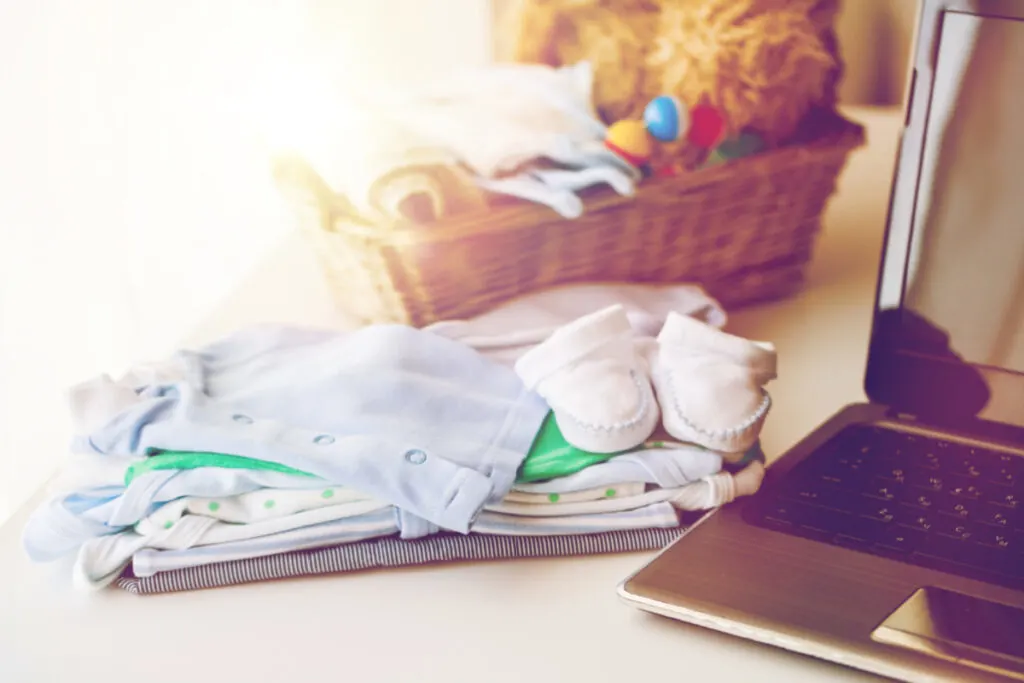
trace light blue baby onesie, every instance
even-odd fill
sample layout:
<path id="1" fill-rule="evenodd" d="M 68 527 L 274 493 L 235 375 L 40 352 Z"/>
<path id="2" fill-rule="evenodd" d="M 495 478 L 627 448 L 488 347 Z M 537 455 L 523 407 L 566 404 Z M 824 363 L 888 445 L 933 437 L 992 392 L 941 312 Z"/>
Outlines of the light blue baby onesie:
<path id="1" fill-rule="evenodd" d="M 76 446 L 111 455 L 143 455 L 149 448 L 227 453 L 276 462 L 314 474 L 332 484 L 348 486 L 401 508 L 403 537 L 429 534 L 434 526 L 466 534 L 485 503 L 502 499 L 509 490 L 549 408 L 539 396 L 526 390 L 512 370 L 488 360 L 468 346 L 431 333 L 400 325 L 377 325 L 349 333 L 282 327 L 252 327 L 197 352 L 181 351 L 176 360 L 186 369 L 186 379 L 138 387 L 136 400 L 89 433 L 79 435 Z M 163 477 L 152 477 L 152 486 L 163 485 Z"/>

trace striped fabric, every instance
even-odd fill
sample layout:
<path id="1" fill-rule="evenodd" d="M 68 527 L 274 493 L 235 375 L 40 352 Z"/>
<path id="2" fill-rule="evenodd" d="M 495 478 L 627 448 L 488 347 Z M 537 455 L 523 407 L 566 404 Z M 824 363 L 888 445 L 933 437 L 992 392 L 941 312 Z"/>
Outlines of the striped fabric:
<path id="1" fill-rule="evenodd" d="M 128 592 L 143 595 L 187 591 L 287 578 L 454 561 L 608 554 L 660 549 L 679 537 L 686 527 L 615 531 L 603 533 L 554 536 L 507 536 L 443 534 L 407 541 L 394 536 L 350 544 L 220 563 L 161 572 L 148 577 L 135 577 L 129 570 L 113 584 Z"/>

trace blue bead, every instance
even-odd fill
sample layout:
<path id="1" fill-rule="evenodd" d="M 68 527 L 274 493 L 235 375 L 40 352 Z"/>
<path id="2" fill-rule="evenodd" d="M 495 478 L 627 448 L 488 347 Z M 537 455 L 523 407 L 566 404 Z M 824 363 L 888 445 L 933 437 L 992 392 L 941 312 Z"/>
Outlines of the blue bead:
<path id="1" fill-rule="evenodd" d="M 664 142 L 673 142 L 681 138 L 687 126 L 687 112 L 683 109 L 682 105 L 676 98 L 668 96 L 660 96 L 652 100 L 646 107 L 643 118 L 648 131 L 655 139 Z"/>

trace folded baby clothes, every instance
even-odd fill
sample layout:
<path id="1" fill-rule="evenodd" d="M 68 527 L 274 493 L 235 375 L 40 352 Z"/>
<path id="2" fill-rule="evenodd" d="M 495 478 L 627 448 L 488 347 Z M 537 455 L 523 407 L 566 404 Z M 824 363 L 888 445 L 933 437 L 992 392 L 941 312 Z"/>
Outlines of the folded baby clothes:
<path id="1" fill-rule="evenodd" d="M 48 500 L 31 516 L 23 533 L 23 542 L 30 557 L 36 561 L 49 561 L 77 551 L 81 545 L 90 539 L 127 530 L 174 501 L 186 500 L 190 506 L 217 503 L 218 511 L 204 513 L 220 518 L 235 506 L 227 500 L 233 496 L 245 497 L 249 509 L 255 508 L 265 515 L 272 512 L 261 507 L 264 496 L 277 499 L 276 509 L 286 509 L 290 496 L 303 493 L 315 499 L 331 490 L 336 496 L 347 495 L 322 478 L 255 469 L 204 467 L 193 469 L 144 471 L 145 459 L 140 457 L 124 458 L 91 453 L 75 453 L 69 458 L 50 487 Z M 510 494 L 565 496 L 589 489 L 607 490 L 628 481 L 675 489 L 718 473 L 723 467 L 723 457 L 706 449 L 690 445 L 674 445 L 669 448 L 650 449 L 619 455 L 571 475 L 533 483 L 516 483 Z M 126 471 L 132 468 L 141 471 L 125 487 Z M 756 444 L 751 450 L 758 457 L 762 457 Z M 430 533 L 432 527 L 426 526 L 421 533 Z"/>
<path id="2" fill-rule="evenodd" d="M 106 586 L 136 556 L 151 557 L 145 551 L 179 551 L 171 557 L 220 561 L 272 551 L 278 552 L 377 537 L 397 530 L 398 511 L 388 504 L 349 488 L 333 486 L 310 476 L 252 470 L 253 479 L 244 479 L 244 469 L 206 467 L 178 471 L 160 470 L 138 474 L 127 489 L 121 489 L 126 495 L 140 486 L 155 497 L 169 500 L 133 506 L 135 511 L 151 511 L 129 527 L 105 523 L 100 511 L 128 523 L 113 487 L 96 486 L 96 500 L 104 503 L 83 510 L 100 529 L 80 538 L 63 538 L 64 545 L 47 544 L 48 536 L 37 529 L 74 517 L 66 507 L 55 506 L 64 516 L 41 514 L 26 530 L 26 538 L 45 550 L 41 559 L 51 559 L 78 549 L 74 581 L 85 589 Z M 657 449 L 618 456 L 603 464 L 590 479 L 601 485 L 600 490 L 535 493 L 511 491 L 507 499 L 484 507 L 471 528 L 471 532 L 504 534 L 587 533 L 616 529 L 665 525 L 671 522 L 666 502 L 678 509 L 705 509 L 728 501 L 710 497 L 709 483 L 722 466 L 722 459 L 695 447 L 676 449 Z M 648 483 L 607 479 L 623 472 L 645 477 L 641 470 L 661 476 L 659 480 L 681 484 L 678 489 L 647 491 Z M 225 474 L 218 489 L 223 492 L 234 482 L 243 492 L 235 495 L 207 496 L 183 495 L 190 480 L 200 491 L 211 492 L 205 474 L 210 480 Z M 166 490 L 145 485 L 147 477 L 158 477 Z M 117 481 L 116 472 L 108 471 L 93 482 Z M 89 499 L 80 492 L 72 500 L 80 506 Z M 568 482 L 561 488 L 571 488 L 574 475 L 553 480 Z M 253 483 L 276 483 L 250 490 Z M 286 488 L 280 484 L 300 484 L 302 488 Z M 437 532 L 437 527 L 429 527 L 424 534 Z M 531 509 L 524 511 L 515 507 L 525 505 Z"/>
<path id="3" fill-rule="evenodd" d="M 711 367 L 739 366 L 758 390 L 775 374 L 773 349 L 742 340 L 721 344 L 725 360 L 709 352 L 709 339 L 737 340 L 714 327 L 715 307 L 694 296 L 689 315 L 643 311 L 615 303 L 556 326 L 547 337 L 532 341 L 524 334 L 502 348 L 504 359 L 492 358 L 465 341 L 482 329 L 480 319 L 434 331 L 395 325 L 371 326 L 351 333 L 273 326 L 249 329 L 196 351 L 181 351 L 165 362 L 137 369 L 117 381 L 103 375 L 71 392 L 76 429 L 73 454 L 52 497 L 34 513 L 24 531 L 24 546 L 33 560 L 49 560 L 77 551 L 73 577 L 77 586 L 94 589 L 108 585 L 128 570 L 136 577 L 344 545 L 363 548 L 396 535 L 403 541 L 453 532 L 478 537 L 542 537 L 589 536 L 615 531 L 678 528 L 680 511 L 707 510 L 758 490 L 764 475 L 757 423 L 741 449 L 719 449 L 694 437 L 669 442 L 653 436 L 659 417 L 657 397 L 675 396 L 650 384 L 648 358 L 662 367 L 711 354 Z M 739 392 L 736 375 L 695 364 L 690 376 L 716 390 Z M 748 347 L 772 352 L 767 361 Z"/>
<path id="4" fill-rule="evenodd" d="M 319 489 L 263 489 L 228 498 L 181 498 L 161 506 L 131 530 L 87 540 L 78 552 L 74 575 L 76 584 L 84 588 L 101 588 L 117 577 L 130 562 L 139 576 L 157 566 L 178 568 L 227 561 L 374 538 L 397 532 L 398 509 L 351 490 L 325 486 Z M 540 535 L 597 533 L 615 529 L 670 527 L 676 525 L 676 510 L 707 510 L 758 490 L 764 467 L 756 460 L 738 473 L 719 472 L 675 489 L 652 488 L 642 482 L 625 482 L 563 495 L 520 492 L 498 503 L 489 504 L 474 522 L 469 533 L 536 536 Z"/>
<path id="5" fill-rule="evenodd" d="M 546 340 L 516 360 L 515 370 L 526 386 L 545 398 L 552 410 L 561 432 L 569 443 L 581 449 L 597 453 L 623 452 L 641 445 L 654 431 L 658 423 L 659 411 L 648 376 L 645 362 L 634 350 L 632 330 L 622 305 L 614 305 L 583 317 L 558 329 Z"/>
<path id="6" fill-rule="evenodd" d="M 593 70 L 588 62 L 555 68 L 538 64 L 496 64 L 477 69 L 464 69 L 445 79 L 423 84 L 396 97 L 378 97 L 374 128 L 381 128 L 381 119 L 407 136 L 444 150 L 475 174 L 477 186 L 488 191 L 547 205 L 567 219 L 583 214 L 583 203 L 577 191 L 598 185 L 607 185 L 623 196 L 632 196 L 641 174 L 606 149 L 603 143 L 607 130 L 592 106 Z"/>
<path id="7" fill-rule="evenodd" d="M 175 550 L 158 550 L 146 547 L 137 550 L 131 558 L 132 571 L 137 576 L 147 576 L 157 572 L 333 545 L 392 535 L 397 531 L 394 511 L 384 511 L 300 528 L 260 538 Z M 484 511 L 478 518 L 471 533 L 507 536 L 579 535 L 626 529 L 670 528 L 678 526 L 678 515 L 670 503 L 660 502 L 633 510 L 564 517 L 532 518 Z M 81 587 L 102 587 L 114 579 L 109 575 L 90 583 L 91 577 L 76 570 L 76 579 Z M 81 562 L 76 567 L 85 567 Z"/>
<path id="8" fill-rule="evenodd" d="M 152 449 L 225 453 L 274 462 L 316 475 L 331 484 L 350 486 L 401 508 L 403 533 L 415 535 L 425 522 L 463 533 L 487 500 L 500 500 L 507 492 L 549 409 L 542 398 L 525 388 L 512 371 L 483 357 L 468 346 L 407 326 L 378 324 L 349 333 L 278 327 L 253 328 L 198 351 L 179 354 L 189 371 L 188 380 L 136 387 L 137 401 L 108 416 L 106 423 L 76 440 L 80 448 L 110 455 L 143 455 Z"/>
<path id="9" fill-rule="evenodd" d="M 770 343 L 751 341 L 732 335 L 687 316 L 671 314 L 657 339 L 657 345 L 648 355 L 653 381 L 662 411 L 665 429 L 677 439 L 702 445 L 711 449 L 732 452 L 744 451 L 756 441 L 771 405 L 771 399 L 763 386 L 776 377 L 776 351 Z"/>
<path id="10" fill-rule="evenodd" d="M 514 171 L 529 161 L 544 157 L 566 143 L 602 140 L 607 130 L 592 106 L 593 68 L 588 62 L 556 68 L 538 64 L 495 64 L 480 68 L 459 69 L 445 77 L 396 92 L 379 92 L 375 110 L 419 137 L 452 152 L 455 157 L 482 177 L 491 177 Z"/>
<path id="11" fill-rule="evenodd" d="M 696 484 L 659 495 L 673 502 L 648 502 L 658 497 L 648 495 L 639 508 L 617 512 L 554 516 L 532 516 L 524 507 L 571 510 L 581 501 L 571 501 L 565 505 L 531 499 L 509 502 L 506 512 L 484 511 L 470 534 L 458 537 L 444 532 L 424 539 L 402 540 L 395 538 L 393 532 L 378 540 L 360 540 L 343 524 L 327 524 L 248 542 L 193 548 L 176 551 L 140 549 L 115 585 L 134 592 L 162 592 L 202 588 L 276 578 L 448 560 L 557 555 L 576 555 L 660 548 L 675 538 L 681 521 L 675 509 L 705 510 L 755 492 L 764 476 L 764 466 L 757 460 L 734 475 L 722 472 Z M 621 491 L 634 494 L 637 484 L 621 484 Z M 375 529 L 380 533 L 388 528 L 385 523 Z M 364 523 L 363 530 L 373 528 L 371 523 Z M 595 492 L 586 492 L 587 499 L 593 498 Z"/>
<path id="12" fill-rule="evenodd" d="M 403 540 L 394 536 L 309 550 L 283 553 L 248 559 L 160 571 L 144 577 L 136 577 L 129 568 L 113 585 L 132 594 L 148 595 L 197 590 L 281 579 L 448 562 L 591 555 L 657 550 L 676 540 L 686 527 L 656 528 L 614 531 L 603 533 L 563 536 L 501 536 L 478 534 L 465 535 L 446 533 L 413 540 Z"/>

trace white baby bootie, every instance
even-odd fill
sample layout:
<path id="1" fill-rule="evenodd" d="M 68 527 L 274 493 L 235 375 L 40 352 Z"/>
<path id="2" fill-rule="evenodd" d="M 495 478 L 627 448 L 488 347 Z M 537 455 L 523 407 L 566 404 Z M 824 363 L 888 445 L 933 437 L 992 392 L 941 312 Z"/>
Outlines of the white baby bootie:
<path id="1" fill-rule="evenodd" d="M 756 440 L 772 403 L 763 386 L 776 377 L 776 354 L 773 344 L 754 342 L 724 332 L 694 318 L 673 313 L 668 318 L 658 337 L 657 346 L 648 356 L 653 382 L 663 416 L 664 428 L 677 439 L 698 444 L 713 450 L 733 453 L 748 450 Z"/>
<path id="2" fill-rule="evenodd" d="M 622 305 L 614 305 L 578 319 L 558 329 L 546 340 L 519 358 L 515 365 L 515 371 L 529 389 L 535 391 L 548 402 L 561 433 L 570 444 L 583 450 L 595 453 L 614 453 L 631 449 L 643 443 L 656 429 L 660 415 L 643 358 L 636 353 L 632 338 L 632 329 Z"/>

